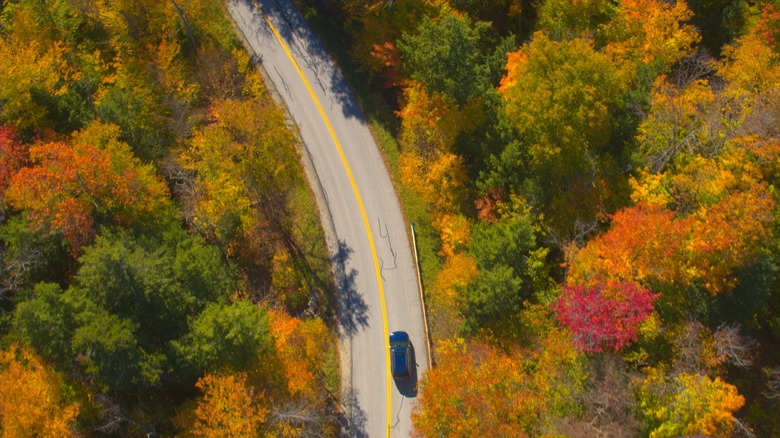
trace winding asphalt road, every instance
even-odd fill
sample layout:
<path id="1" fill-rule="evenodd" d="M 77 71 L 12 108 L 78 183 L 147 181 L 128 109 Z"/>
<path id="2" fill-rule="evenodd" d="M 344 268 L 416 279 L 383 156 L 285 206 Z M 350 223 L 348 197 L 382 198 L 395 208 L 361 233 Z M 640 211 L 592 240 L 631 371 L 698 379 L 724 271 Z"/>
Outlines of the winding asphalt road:
<path id="1" fill-rule="evenodd" d="M 343 430 L 345 435 L 358 437 L 409 436 L 411 431 L 411 408 L 417 393 L 417 380 L 427 368 L 428 355 L 414 259 L 397 197 L 380 153 L 367 124 L 341 75 L 311 30 L 289 0 L 229 0 L 228 9 L 251 51 L 260 57 L 266 77 L 298 127 L 305 146 L 304 158 L 312 185 L 317 193 L 338 287 L 342 367 Z M 388 333 L 397 330 L 408 331 L 413 344 L 417 366 L 416 373 L 410 381 L 393 381 L 389 371 Z"/>

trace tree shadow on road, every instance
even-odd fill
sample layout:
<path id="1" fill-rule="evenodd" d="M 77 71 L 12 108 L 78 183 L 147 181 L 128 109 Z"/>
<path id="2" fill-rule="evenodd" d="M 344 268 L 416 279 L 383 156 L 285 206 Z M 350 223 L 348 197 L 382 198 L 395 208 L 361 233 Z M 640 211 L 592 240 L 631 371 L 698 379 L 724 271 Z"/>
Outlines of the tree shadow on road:
<path id="1" fill-rule="evenodd" d="M 341 427 L 342 435 L 346 437 L 367 438 L 369 436 L 366 430 L 367 416 L 365 411 L 360 406 L 354 393 L 349 401 L 350 407 L 344 412 L 339 412 L 338 419 Z"/>
<path id="2" fill-rule="evenodd" d="M 339 240 L 337 253 L 333 256 L 331 260 L 334 271 L 338 296 L 338 318 L 344 334 L 350 337 L 354 335 L 358 329 L 368 325 L 368 313 L 369 307 L 360 295 L 355 285 L 355 279 L 358 272 L 354 269 L 346 270 L 346 263 L 353 251 L 343 240 Z"/>
<path id="3" fill-rule="evenodd" d="M 321 88 L 322 92 L 330 97 L 333 104 L 338 105 L 346 118 L 364 119 L 345 80 L 333 63 L 316 35 L 290 0 L 257 0 L 269 16 L 278 17 L 280 21 L 274 20 L 275 27 L 292 51 L 305 61 L 298 65 L 303 69 L 309 69 L 317 79 L 310 85 Z"/>

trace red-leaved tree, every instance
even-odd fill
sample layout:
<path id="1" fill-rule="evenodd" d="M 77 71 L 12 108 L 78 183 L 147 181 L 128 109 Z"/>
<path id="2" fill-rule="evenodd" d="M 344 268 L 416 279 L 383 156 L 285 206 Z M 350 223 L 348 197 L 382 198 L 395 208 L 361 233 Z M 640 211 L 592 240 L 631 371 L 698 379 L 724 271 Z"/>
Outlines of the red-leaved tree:
<path id="1" fill-rule="evenodd" d="M 0 196 L 7 187 L 12 177 L 18 169 L 27 164 L 28 159 L 26 150 L 16 130 L 13 126 L 5 125 L 0 125 Z"/>
<path id="2" fill-rule="evenodd" d="M 609 281 L 592 287 L 580 285 L 567 286 L 554 306 L 558 322 L 571 330 L 578 347 L 587 352 L 601 352 L 607 350 L 618 351 L 637 339 L 639 326 L 653 311 L 653 303 L 659 296 L 635 282 L 619 282 Z"/>

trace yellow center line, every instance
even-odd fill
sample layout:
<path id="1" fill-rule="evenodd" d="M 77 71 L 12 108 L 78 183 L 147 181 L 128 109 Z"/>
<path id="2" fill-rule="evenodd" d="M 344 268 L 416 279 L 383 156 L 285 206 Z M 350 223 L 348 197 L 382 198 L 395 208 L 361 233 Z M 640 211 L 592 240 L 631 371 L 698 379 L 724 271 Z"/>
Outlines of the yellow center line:
<path id="1" fill-rule="evenodd" d="M 392 400 L 390 368 L 389 335 L 384 289 L 381 274 L 381 270 L 373 238 L 364 205 L 352 172 L 340 143 L 331 124 L 313 90 L 290 50 L 269 18 L 257 2 L 253 0 L 254 5 L 262 15 L 299 75 L 315 104 L 327 128 L 340 156 L 357 201 L 367 235 L 374 264 L 380 298 L 384 333 L 387 397 L 386 402 L 387 434 L 388 438 L 391 432 Z"/>

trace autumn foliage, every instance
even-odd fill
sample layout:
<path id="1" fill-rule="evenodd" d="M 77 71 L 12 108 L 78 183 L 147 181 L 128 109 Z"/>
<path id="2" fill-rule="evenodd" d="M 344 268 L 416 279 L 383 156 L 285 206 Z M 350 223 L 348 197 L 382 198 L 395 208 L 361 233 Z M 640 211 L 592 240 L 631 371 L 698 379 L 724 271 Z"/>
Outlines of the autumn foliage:
<path id="1" fill-rule="evenodd" d="M 415 27 L 421 17 L 432 13 L 436 3 L 428 0 L 413 0 L 394 2 L 390 8 L 382 1 L 347 0 L 343 2 L 343 7 L 347 15 L 346 26 L 354 29 L 355 35 L 354 44 L 350 49 L 352 57 L 360 63 L 362 67 L 375 74 L 385 73 L 389 79 L 394 77 L 393 61 L 388 66 L 388 61 L 393 57 L 388 50 L 394 41 L 398 40 L 404 32 L 409 32 Z"/>
<path id="2" fill-rule="evenodd" d="M 417 234 L 435 367 L 421 376 L 413 418 L 416 436 L 732 436 L 778 436 L 780 372 L 774 347 L 780 338 L 777 185 L 780 178 L 780 12 L 776 1 L 556 0 L 294 0 L 333 49 L 351 83 L 359 85 L 361 107 L 381 140 Z M 312 204 L 298 163 L 298 140 L 282 107 L 274 103 L 253 58 L 243 51 L 221 3 L 212 0 L 4 1 L 0 7 L 0 280 L 0 337 L 8 348 L 0 353 L 0 434 L 10 436 L 185 434 L 197 436 L 336 436 L 337 357 L 327 321 L 336 321 L 319 227 L 305 204 Z"/>
<path id="3" fill-rule="evenodd" d="M 79 412 L 79 404 L 69 401 L 63 391 L 63 382 L 59 374 L 27 348 L 15 344 L 0 352 L 0 426 L 3 436 L 12 437 L 63 437 L 76 436 L 73 427 Z"/>
<path id="4" fill-rule="evenodd" d="M 718 65 L 718 72 L 732 84 L 740 88 L 744 91 L 761 95 L 774 92 L 780 82 L 780 53 L 778 27 L 780 20 L 780 13 L 776 5 L 766 4 L 756 24 L 744 35 L 724 48 L 725 60 Z"/>
<path id="5" fill-rule="evenodd" d="M 457 253 L 447 258 L 443 267 L 428 290 L 427 301 L 432 318 L 436 323 L 431 326 L 432 335 L 437 338 L 447 338 L 457 333 L 463 321 L 461 310 L 464 305 L 465 298 L 461 292 L 474 280 L 477 274 L 477 267 L 473 258 L 464 253 Z"/>
<path id="6" fill-rule="evenodd" d="M 654 426 L 650 431 L 650 436 L 656 438 L 701 435 L 723 437 L 731 436 L 736 422 L 733 414 L 745 404 L 745 398 L 738 394 L 736 387 L 718 378 L 712 379 L 707 376 L 696 374 L 680 374 L 674 377 L 665 375 L 662 370 L 650 369 L 648 376 L 639 389 L 640 405 L 650 424 Z"/>
<path id="7" fill-rule="evenodd" d="M 68 52 L 66 45 L 61 41 L 51 37 L 54 32 L 45 32 L 34 13 L 26 8 L 16 8 L 8 13 L 14 25 L 12 30 L 0 40 L 0 77 L 4 78 L 0 86 L 0 100 L 4 102 L 0 113 L 5 121 L 23 129 L 49 124 L 47 117 L 47 110 L 35 96 L 56 96 L 66 94 L 67 87 L 62 78 L 73 71 L 68 68 L 63 55 Z"/>
<path id="8" fill-rule="evenodd" d="M 554 308 L 559 322 L 573 332 L 574 342 L 583 350 L 589 352 L 601 352 L 605 350 L 618 351 L 637 339 L 639 326 L 653 310 L 652 303 L 659 297 L 636 283 L 625 282 L 621 283 L 608 282 L 591 287 L 579 285 L 566 287 Z"/>
<path id="9" fill-rule="evenodd" d="M 436 368 L 429 372 L 421 389 L 420 400 L 421 409 L 412 414 L 417 436 L 425 437 L 442 436 L 464 437 L 480 435 L 491 436 L 526 436 L 526 432 L 536 419 L 539 400 L 532 392 L 533 382 L 517 365 L 518 356 L 508 355 L 486 344 L 471 344 L 467 349 L 463 341 L 455 341 L 450 345 L 440 346 L 440 360 Z"/>
<path id="10" fill-rule="evenodd" d="M 692 434 L 729 435 L 736 425 L 751 433 L 776 429 L 737 421 L 737 415 L 761 419 L 767 405 L 743 377 L 739 390 L 726 382 L 737 362 L 748 365 L 755 343 L 745 341 L 738 360 L 727 364 L 723 354 L 680 354 L 682 344 L 697 344 L 696 351 L 719 349 L 710 331 L 688 337 L 683 327 L 739 320 L 732 330 L 777 338 L 776 189 L 780 143 L 777 139 L 780 18 L 775 6 L 748 2 L 731 3 L 648 0 L 524 1 L 512 35 L 496 19 L 485 33 L 483 1 L 375 2 L 346 2 L 348 32 L 362 54 L 353 58 L 373 72 L 391 72 L 393 88 L 383 90 L 399 119 L 399 181 L 425 209 L 413 215 L 433 232 L 433 241 L 426 299 L 434 337 L 446 338 L 434 350 L 437 367 L 422 377 L 420 402 L 413 421 L 420 436 L 560 436 L 569 433 L 609 435 L 608 429 L 667 437 Z M 556 387 L 548 375 L 577 375 L 579 359 L 544 362 L 544 357 L 584 357 L 589 377 L 580 386 Z M 596 377 L 613 360 L 611 381 L 620 386 L 620 409 Z M 500 211 L 505 199 L 525 199 L 528 206 L 523 216 Z M 392 21 L 423 3 L 428 6 L 415 25 Z M 567 410 L 562 393 L 575 400 L 580 410 Z M 612 415 L 618 412 L 627 419 L 625 429 Z M 523 412 L 501 403 L 512 398 Z M 750 414 L 738 409 L 753 398 Z M 731 34 L 716 44 L 712 34 Z M 649 369 L 666 370 L 660 379 Z"/>
<path id="11" fill-rule="evenodd" d="M 547 420 L 576 411 L 574 400 L 581 394 L 583 380 L 581 355 L 573 349 L 569 338 L 564 332 L 554 329 L 547 331 L 539 327 L 543 333 L 537 346 L 529 350 L 523 350 L 514 346 L 503 348 L 484 340 L 465 341 L 457 336 L 438 345 L 439 359 L 435 368 L 429 371 L 421 383 L 418 408 L 413 413 L 412 418 L 415 428 L 415 436 L 425 437 L 448 436 L 458 437 L 485 436 L 532 436 L 544 428 Z"/>
<path id="12" fill-rule="evenodd" d="M 255 60 L 244 50 L 223 4 L 210 0 L 123 0 L 90 2 L 9 0 L 0 5 L 0 295 L 3 317 L 0 339 L 25 343 L 0 353 L 0 436 L 131 436 L 189 434 L 201 436 L 277 436 L 285 434 L 332 435 L 332 398 L 323 397 L 324 388 L 336 392 L 338 366 L 332 344 L 326 350 L 316 340 L 329 337 L 329 328 L 320 320 L 280 322 L 279 352 L 258 301 L 301 313 L 308 308 L 313 287 L 321 289 L 320 311 L 331 309 L 325 244 L 298 159 L 297 138 L 285 114 L 268 93 Z"/>
<path id="13" fill-rule="evenodd" d="M 317 391 L 317 374 L 319 365 L 324 362 L 324 356 L 327 352 L 327 348 L 321 342 L 327 335 L 327 329 L 320 319 L 313 319 L 306 321 L 290 316 L 282 312 L 269 312 L 271 332 L 274 337 L 288 391 L 294 396 L 313 397 Z"/>
<path id="14" fill-rule="evenodd" d="M 616 14 L 600 31 L 608 42 L 604 51 L 612 56 L 652 65 L 660 64 L 666 69 L 690 53 L 694 45 L 701 39 L 692 26 L 686 23 L 693 15 L 685 1 L 679 1 L 672 4 L 658 0 L 623 0 L 618 3 Z"/>
<path id="15" fill-rule="evenodd" d="M 269 99 L 254 98 L 246 100 L 228 99 L 214 103 L 210 109 L 211 123 L 195 132 L 188 148 L 182 153 L 181 163 L 184 168 L 195 173 L 193 193 L 188 195 L 192 210 L 188 215 L 194 226 L 213 238 L 223 242 L 232 254 L 238 242 L 250 240 L 258 224 L 278 217 L 286 207 L 286 194 L 300 177 L 299 169 L 288 164 L 297 161 L 296 140 L 293 132 L 286 128 L 286 117 L 279 107 Z M 266 213 L 265 219 L 258 212 Z M 257 201 L 261 196 L 264 201 Z"/>
<path id="16" fill-rule="evenodd" d="M 762 185 L 757 185 L 745 192 L 736 191 L 725 196 L 712 206 L 703 206 L 695 214 L 681 217 L 657 205 L 644 203 L 619 211 L 613 216 L 610 230 L 592 240 L 585 248 L 575 251 L 570 262 L 569 283 L 600 281 L 604 279 L 639 282 L 652 281 L 689 285 L 699 281 L 713 295 L 736 286 L 732 274 L 735 269 L 753 260 L 760 250 L 760 243 L 771 234 L 772 210 L 775 204 Z"/>
<path id="17" fill-rule="evenodd" d="M 0 125 L 0 196 L 7 187 L 14 174 L 22 167 L 27 164 L 27 152 L 25 147 L 19 138 L 19 134 L 12 126 L 4 125 Z"/>
<path id="18" fill-rule="evenodd" d="M 202 437 L 244 437 L 248 438 L 258 436 L 269 412 L 264 404 L 263 395 L 247 384 L 247 376 L 242 373 L 221 375 L 208 375 L 198 380 L 197 387 L 202 393 L 195 411 L 196 420 L 191 431 L 192 435 Z"/>
<path id="19" fill-rule="evenodd" d="M 104 224 L 113 224 L 129 227 L 136 223 L 152 224 L 166 212 L 169 204 L 167 188 L 150 166 L 141 164 L 133 155 L 128 145 L 118 140 L 119 132 L 117 126 L 95 123 L 69 140 L 38 143 L 29 147 L 31 166 L 22 168 L 15 174 L 6 193 L 8 203 L 15 208 L 28 211 L 30 221 L 37 230 L 53 233 L 61 233 L 71 246 L 73 253 L 79 253 L 82 247 L 91 242 L 98 226 Z"/>

